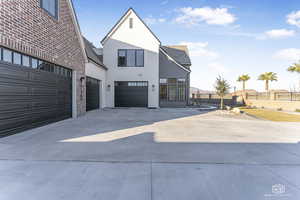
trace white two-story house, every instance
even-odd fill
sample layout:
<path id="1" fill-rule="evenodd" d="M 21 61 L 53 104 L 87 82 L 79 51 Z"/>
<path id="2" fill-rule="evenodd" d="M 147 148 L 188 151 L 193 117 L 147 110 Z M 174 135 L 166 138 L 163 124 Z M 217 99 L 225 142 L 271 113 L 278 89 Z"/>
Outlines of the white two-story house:
<path id="1" fill-rule="evenodd" d="M 188 48 L 166 46 L 162 46 L 161 42 L 131 7 L 104 38 L 101 42 L 103 46 L 103 63 L 108 69 L 106 75 L 106 89 L 105 93 L 106 99 L 106 107 L 141 107 L 156 108 L 164 106 L 188 105 L 189 77 L 190 71 L 189 66 L 191 65 L 187 50 L 181 50 Z"/>

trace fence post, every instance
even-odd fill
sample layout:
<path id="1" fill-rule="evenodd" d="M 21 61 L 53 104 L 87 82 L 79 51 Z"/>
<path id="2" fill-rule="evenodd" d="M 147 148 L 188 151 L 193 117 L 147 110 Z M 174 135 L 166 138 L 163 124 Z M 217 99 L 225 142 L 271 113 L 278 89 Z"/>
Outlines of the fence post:
<path id="1" fill-rule="evenodd" d="M 294 93 L 290 92 L 290 96 L 291 96 L 290 100 L 293 101 L 293 94 Z"/>

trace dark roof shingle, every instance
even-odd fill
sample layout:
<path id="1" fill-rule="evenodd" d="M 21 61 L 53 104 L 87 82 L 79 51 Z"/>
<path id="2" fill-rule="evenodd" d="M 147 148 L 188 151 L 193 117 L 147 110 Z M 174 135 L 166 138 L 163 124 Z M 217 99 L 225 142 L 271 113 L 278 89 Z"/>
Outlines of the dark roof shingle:
<path id="1" fill-rule="evenodd" d="M 187 51 L 183 50 L 178 48 L 178 46 L 174 47 L 170 46 L 161 46 L 162 50 L 163 50 L 172 58 L 177 62 L 185 67 L 185 68 L 190 69 L 191 63 L 191 61 Z M 188 48 L 184 48 L 182 49 L 186 49 Z"/>
<path id="2" fill-rule="evenodd" d="M 86 56 L 87 54 L 88 59 L 99 65 L 105 69 L 107 69 L 107 68 L 103 63 L 101 57 L 102 56 L 97 55 L 94 49 L 96 48 L 95 46 L 84 37 L 83 38 L 85 46 Z"/>

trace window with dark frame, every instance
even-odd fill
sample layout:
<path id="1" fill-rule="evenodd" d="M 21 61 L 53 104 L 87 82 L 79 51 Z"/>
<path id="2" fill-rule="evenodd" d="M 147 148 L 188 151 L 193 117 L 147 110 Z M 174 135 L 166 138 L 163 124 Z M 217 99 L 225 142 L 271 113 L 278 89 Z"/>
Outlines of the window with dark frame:
<path id="1" fill-rule="evenodd" d="M 23 54 L 22 59 L 22 65 L 26 67 L 30 67 L 30 60 L 29 56 L 24 56 Z"/>
<path id="2" fill-rule="evenodd" d="M 118 53 L 118 66 L 121 67 L 126 67 L 126 50 L 119 50 Z"/>
<path id="3" fill-rule="evenodd" d="M 58 19 L 58 1 L 60 0 L 40 0 L 40 4 L 41 8 L 42 8 L 49 14 L 53 17 L 57 19 Z"/>
<path id="4" fill-rule="evenodd" d="M 32 68 L 34 69 L 51 72 L 63 76 L 71 78 L 72 76 L 72 70 L 64 67 L 55 65 L 55 64 L 40 60 L 24 54 L 7 49 L 3 47 L 0 47 L 0 61 L 2 61 L 16 65 L 20 65 L 22 67 Z"/>
<path id="5" fill-rule="evenodd" d="M 186 81 L 185 79 L 167 78 L 169 79 L 162 78 L 164 79 L 160 79 L 160 99 L 166 101 L 186 101 L 187 97 L 186 96 Z"/>
<path id="6" fill-rule="evenodd" d="M 3 49 L 2 52 L 3 56 L 2 54 L 2 60 L 6 62 L 12 63 L 12 51 L 11 51 L 7 49 Z"/>
<path id="7" fill-rule="evenodd" d="M 121 49 L 119 50 L 118 51 L 118 66 L 121 67 L 144 67 L 144 50 L 140 49 Z"/>

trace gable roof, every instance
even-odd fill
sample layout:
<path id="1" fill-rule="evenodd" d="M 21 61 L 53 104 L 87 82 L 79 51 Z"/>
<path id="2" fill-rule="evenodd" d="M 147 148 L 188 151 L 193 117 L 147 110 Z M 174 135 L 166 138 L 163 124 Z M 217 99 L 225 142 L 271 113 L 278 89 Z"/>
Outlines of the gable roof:
<path id="1" fill-rule="evenodd" d="M 184 65 L 183 65 L 179 63 L 173 58 L 161 47 L 160 48 L 160 55 L 161 53 L 163 54 L 170 60 L 173 62 L 179 67 L 188 72 L 191 72 L 190 68 L 188 67 L 190 66 Z"/>
<path id="2" fill-rule="evenodd" d="M 85 48 L 86 55 L 88 59 L 101 67 L 107 70 L 107 66 L 106 68 L 105 66 L 101 60 L 100 56 L 96 54 L 96 52 L 94 50 L 96 47 L 84 37 L 83 37 Z"/>
<path id="3" fill-rule="evenodd" d="M 125 13 L 111 29 L 103 39 L 102 38 L 101 44 L 102 44 L 117 30 L 122 23 L 127 17 L 128 16 L 133 12 L 138 18 L 145 26 L 150 32 L 158 41 L 161 45 L 161 41 L 159 39 L 152 31 L 148 26 L 139 16 L 135 11 L 133 8 L 129 8 Z"/>
<path id="4" fill-rule="evenodd" d="M 190 58 L 188 54 L 188 50 L 186 46 L 174 46 L 176 47 L 168 46 L 161 46 L 161 49 L 178 63 L 187 69 L 190 70 L 191 62 Z M 180 50 L 183 49 L 185 50 Z"/>

